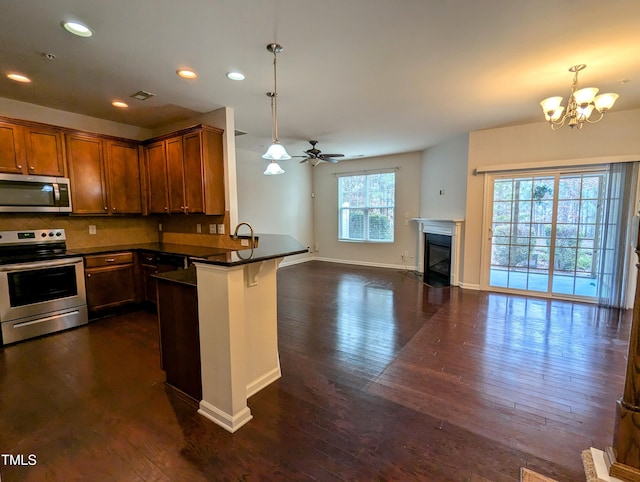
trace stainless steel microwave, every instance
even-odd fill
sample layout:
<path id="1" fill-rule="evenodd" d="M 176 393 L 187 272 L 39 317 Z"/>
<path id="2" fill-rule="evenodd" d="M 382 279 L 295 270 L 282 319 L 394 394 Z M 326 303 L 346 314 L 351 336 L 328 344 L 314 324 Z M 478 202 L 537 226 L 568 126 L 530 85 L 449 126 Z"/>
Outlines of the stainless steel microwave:
<path id="1" fill-rule="evenodd" d="M 61 177 L 32 176 L 11 174 L 0 174 L 0 212 L 12 212 L 21 213 L 33 212 L 66 213 L 72 211 L 69 179 Z"/>

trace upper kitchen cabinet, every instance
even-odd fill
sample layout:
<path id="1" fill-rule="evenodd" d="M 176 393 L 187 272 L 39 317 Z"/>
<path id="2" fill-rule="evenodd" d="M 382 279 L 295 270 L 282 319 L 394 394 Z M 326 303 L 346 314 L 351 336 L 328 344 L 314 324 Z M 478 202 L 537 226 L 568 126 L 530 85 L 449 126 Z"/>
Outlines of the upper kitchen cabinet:
<path id="1" fill-rule="evenodd" d="M 27 166 L 27 173 L 31 175 L 38 175 L 64 177 L 65 173 L 65 158 L 63 138 L 63 132 L 51 128 L 26 126 L 23 128 L 25 139 L 25 147 Z"/>
<path id="2" fill-rule="evenodd" d="M 168 213 L 169 209 L 167 175 L 167 165 L 165 148 L 167 144 L 163 141 L 159 141 L 145 146 L 146 163 L 148 200 L 148 206 L 149 212 L 154 214 L 163 213 Z"/>
<path id="3" fill-rule="evenodd" d="M 150 213 L 201 213 L 215 215 L 220 215 L 225 213 L 224 167 L 222 145 L 222 130 L 206 126 L 199 126 L 155 139 L 146 145 L 147 175 L 147 184 Z"/>
<path id="4" fill-rule="evenodd" d="M 143 214 L 142 205 L 141 174 L 138 143 L 104 138 L 97 136 L 81 134 L 66 134 L 67 158 L 71 183 L 73 214 Z"/>
<path id="5" fill-rule="evenodd" d="M 0 172 L 6 173 L 51 176 L 61 177 L 65 175 L 65 157 L 62 131 L 44 126 L 36 126 L 15 124 L 10 122 L 0 122 Z"/>
<path id="6" fill-rule="evenodd" d="M 22 174 L 26 167 L 24 157 L 24 151 L 22 131 L 21 127 L 10 123 L 0 122 L 0 172 L 5 173 L 18 174 Z"/>

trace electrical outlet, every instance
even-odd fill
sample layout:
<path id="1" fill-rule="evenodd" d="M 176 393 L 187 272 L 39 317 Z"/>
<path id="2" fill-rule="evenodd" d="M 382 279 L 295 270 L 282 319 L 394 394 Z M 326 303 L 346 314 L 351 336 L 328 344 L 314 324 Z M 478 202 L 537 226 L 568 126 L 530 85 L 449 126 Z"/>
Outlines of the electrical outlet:
<path id="1" fill-rule="evenodd" d="M 159 223 L 158 226 L 158 231 L 161 232 L 163 231 L 163 228 L 162 223 Z"/>
<path id="2" fill-rule="evenodd" d="M 89 234 L 91 235 L 95 235 L 96 233 L 96 225 L 89 225 Z"/>
<path id="3" fill-rule="evenodd" d="M 215 234 L 217 233 L 216 224 L 209 224 L 209 233 L 211 234 Z"/>
<path id="4" fill-rule="evenodd" d="M 217 227 L 217 233 L 220 234 L 225 234 L 225 225 L 223 224 L 218 224 Z"/>
<path id="5" fill-rule="evenodd" d="M 198 233 L 202 233 L 202 225 L 199 223 L 197 223 L 196 226 L 196 232 Z"/>

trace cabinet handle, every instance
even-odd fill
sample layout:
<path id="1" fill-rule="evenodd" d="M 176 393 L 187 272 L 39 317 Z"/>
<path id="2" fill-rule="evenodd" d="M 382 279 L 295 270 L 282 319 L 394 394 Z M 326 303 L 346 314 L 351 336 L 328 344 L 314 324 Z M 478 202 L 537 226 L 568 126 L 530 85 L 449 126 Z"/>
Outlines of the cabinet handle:
<path id="1" fill-rule="evenodd" d="M 22 165 L 17 165 L 18 170 L 19 169 L 22 169 Z"/>
<path id="2" fill-rule="evenodd" d="M 116 211 L 116 208 L 114 207 L 113 206 L 112 211 Z"/>
<path id="3" fill-rule="evenodd" d="M 35 167 L 31 166 L 28 168 L 31 170 L 35 170 Z"/>
<path id="4" fill-rule="evenodd" d="M 87 278 L 91 277 L 91 274 L 89 273 L 87 273 Z"/>
<path id="5" fill-rule="evenodd" d="M 165 211 L 168 211 L 168 207 L 166 205 L 164 208 Z"/>
<path id="6" fill-rule="evenodd" d="M 104 260 L 109 263 L 114 262 L 117 260 L 114 258 L 108 258 Z"/>
<path id="7" fill-rule="evenodd" d="M 108 207 L 106 206 L 105 205 L 104 210 L 108 210 Z"/>

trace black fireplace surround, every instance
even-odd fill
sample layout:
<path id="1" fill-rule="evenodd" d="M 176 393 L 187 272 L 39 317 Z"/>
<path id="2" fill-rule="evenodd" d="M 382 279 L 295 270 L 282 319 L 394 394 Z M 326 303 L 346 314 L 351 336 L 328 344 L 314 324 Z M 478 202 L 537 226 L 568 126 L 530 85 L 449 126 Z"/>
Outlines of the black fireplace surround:
<path id="1" fill-rule="evenodd" d="M 434 287 L 439 287 L 450 286 L 451 268 L 451 249 L 452 237 L 448 235 L 444 235 L 429 233 L 424 233 L 424 270 L 423 281 L 427 284 Z"/>

